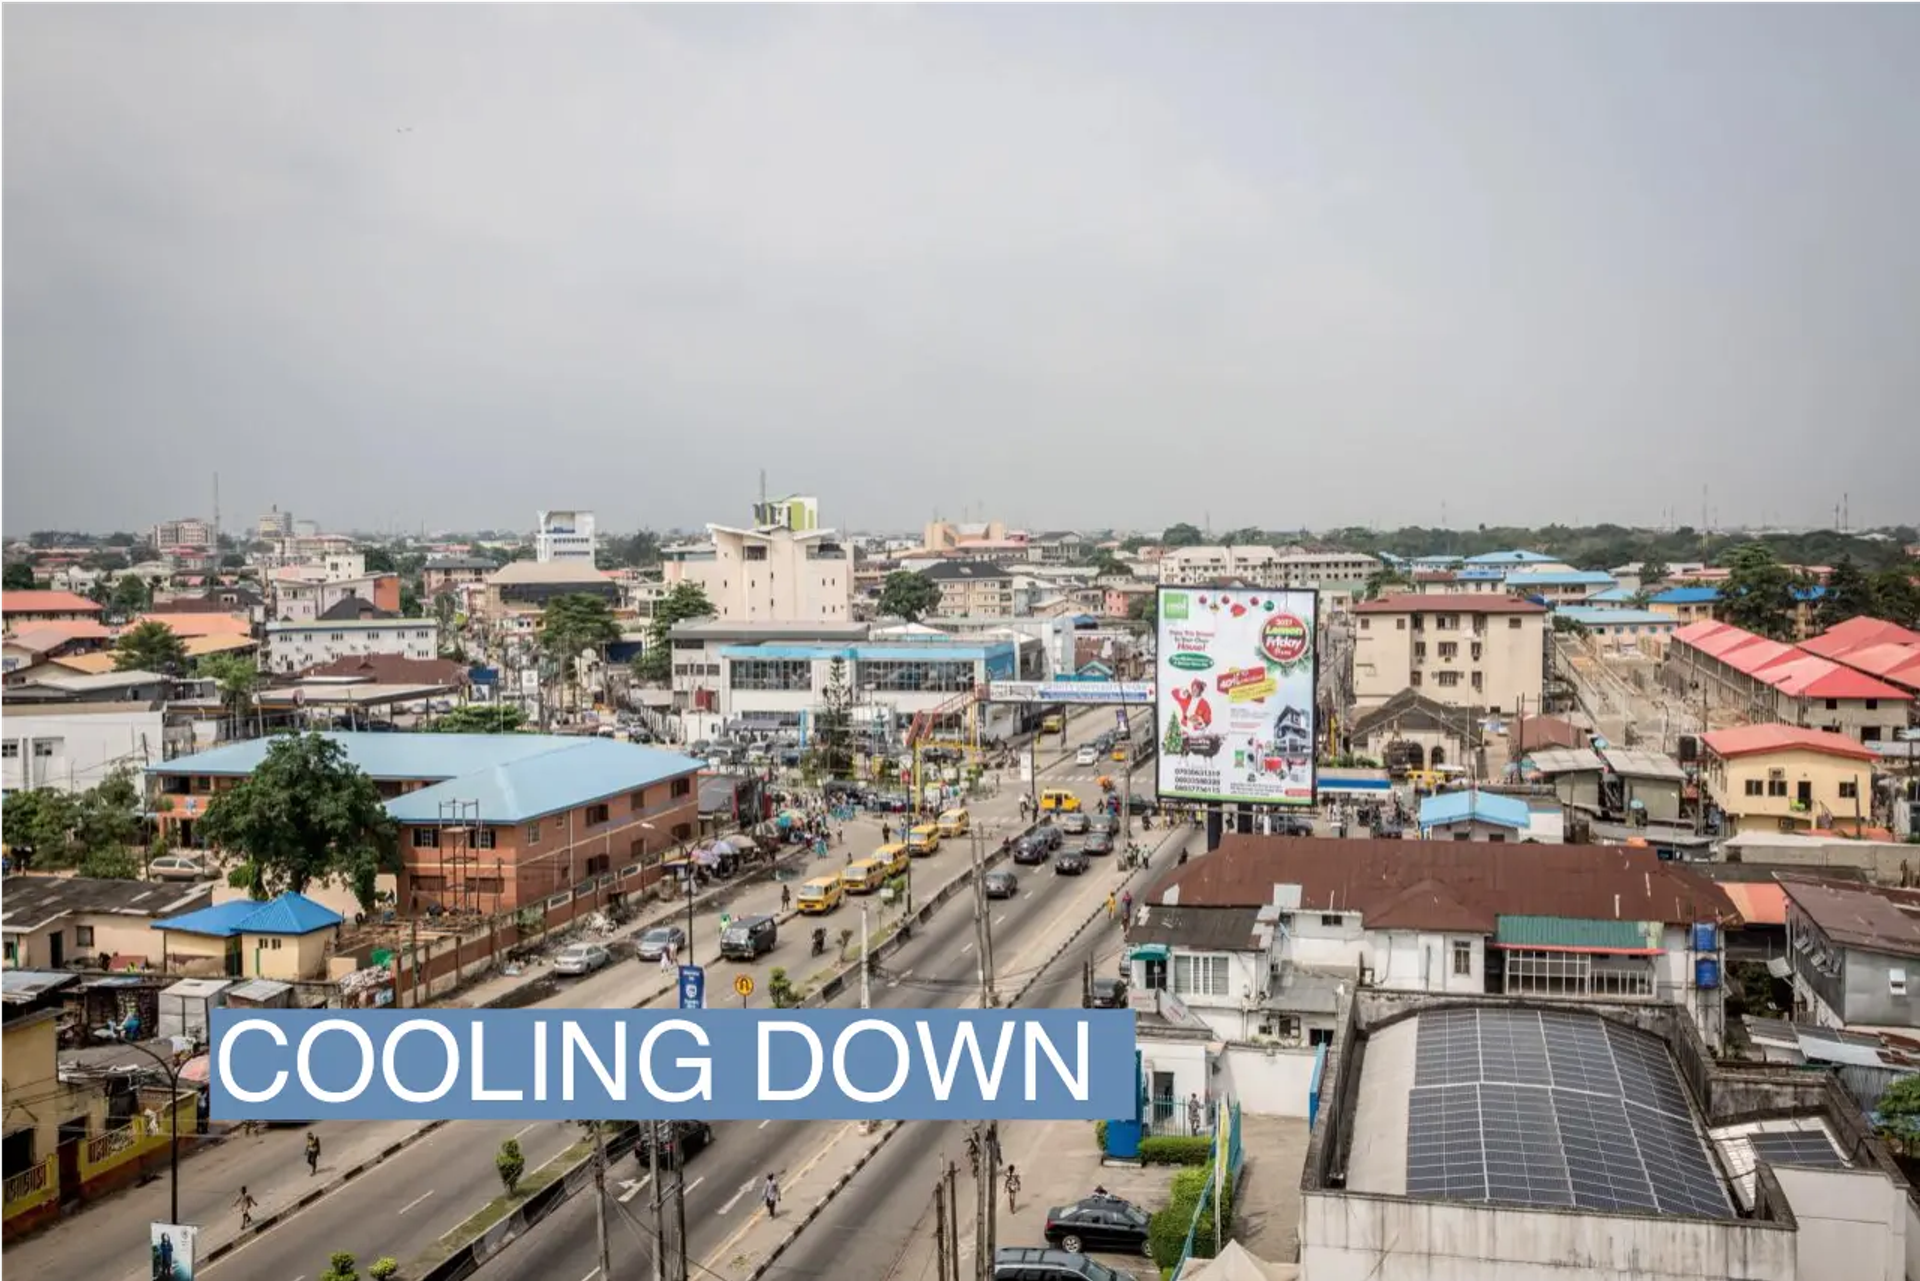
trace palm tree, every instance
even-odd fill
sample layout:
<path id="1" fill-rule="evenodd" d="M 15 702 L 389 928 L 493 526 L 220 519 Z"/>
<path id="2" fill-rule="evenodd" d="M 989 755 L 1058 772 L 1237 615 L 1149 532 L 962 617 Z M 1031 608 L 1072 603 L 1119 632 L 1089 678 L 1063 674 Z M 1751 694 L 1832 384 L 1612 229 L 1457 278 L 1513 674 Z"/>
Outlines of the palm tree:
<path id="1" fill-rule="evenodd" d="M 243 728 L 247 717 L 252 711 L 260 674 L 253 660 L 236 655 L 213 655 L 199 661 L 198 670 L 200 675 L 214 680 L 225 714 L 230 717 L 235 738 L 244 737 Z"/>
<path id="2" fill-rule="evenodd" d="M 177 677 L 186 667 L 187 659 L 183 640 L 164 623 L 153 621 L 143 621 L 129 628 L 120 635 L 114 651 L 115 669 L 119 671 L 148 671 Z"/>

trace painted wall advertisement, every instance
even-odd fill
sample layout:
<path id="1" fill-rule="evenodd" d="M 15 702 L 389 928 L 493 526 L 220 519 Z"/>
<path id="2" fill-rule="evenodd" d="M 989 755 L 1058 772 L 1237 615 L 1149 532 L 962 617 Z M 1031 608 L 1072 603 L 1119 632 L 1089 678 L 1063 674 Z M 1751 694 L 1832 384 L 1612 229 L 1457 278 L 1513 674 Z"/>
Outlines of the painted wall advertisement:
<path id="1" fill-rule="evenodd" d="M 151 1281 L 193 1281 L 195 1274 L 197 1236 L 199 1229 L 196 1225 L 151 1222 L 150 1230 Z"/>
<path id="2" fill-rule="evenodd" d="M 1162 587 L 1159 594 L 1156 671 L 1157 789 L 1163 798 L 1309 807 L 1315 795 L 1316 593 L 1310 590 Z"/>

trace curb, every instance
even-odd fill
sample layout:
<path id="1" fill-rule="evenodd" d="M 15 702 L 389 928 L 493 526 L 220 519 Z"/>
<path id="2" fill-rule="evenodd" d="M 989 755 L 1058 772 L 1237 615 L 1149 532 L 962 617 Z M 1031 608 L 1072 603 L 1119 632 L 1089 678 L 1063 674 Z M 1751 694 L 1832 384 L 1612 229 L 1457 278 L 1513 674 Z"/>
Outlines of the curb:
<path id="1" fill-rule="evenodd" d="M 210 1250 L 201 1259 L 202 1265 L 209 1265 L 256 1239 L 268 1230 L 290 1218 L 444 1126 L 447 1121 L 433 1121 L 349 1168 L 320 1186 L 302 1195 L 290 1205 L 255 1220 L 249 1228 Z"/>
<path id="2" fill-rule="evenodd" d="M 871 1144 L 864 1154 L 818 1199 L 814 1205 L 747 1275 L 744 1281 L 761 1281 L 810 1224 L 820 1215 L 835 1196 L 902 1130 L 904 1122 L 891 1122 L 887 1131 Z M 1012 996 L 1010 1003 L 1016 1005 L 1036 985 L 1044 974 L 1090 927 L 1095 925 L 1106 909 L 1102 903 L 1081 922 L 1064 942 L 1034 970 L 1027 980 Z M 1172 840 L 1171 834 L 1154 848 L 1153 854 L 1158 855 Z M 1191 836 L 1191 827 L 1179 828 L 1183 841 Z M 1120 884 L 1129 885 L 1136 872 L 1128 875 Z"/>

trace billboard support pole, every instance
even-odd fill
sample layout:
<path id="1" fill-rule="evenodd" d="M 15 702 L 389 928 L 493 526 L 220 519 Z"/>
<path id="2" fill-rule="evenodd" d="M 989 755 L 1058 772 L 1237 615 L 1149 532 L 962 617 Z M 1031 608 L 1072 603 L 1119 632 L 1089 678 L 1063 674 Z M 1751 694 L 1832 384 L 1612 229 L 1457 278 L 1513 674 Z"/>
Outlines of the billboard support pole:
<path id="1" fill-rule="evenodd" d="M 1119 713 L 1126 753 L 1124 764 L 1123 789 L 1120 800 L 1123 837 L 1130 841 L 1133 831 L 1133 818 L 1131 805 L 1133 768 L 1136 751 L 1131 723 L 1131 708 L 1123 704 Z"/>

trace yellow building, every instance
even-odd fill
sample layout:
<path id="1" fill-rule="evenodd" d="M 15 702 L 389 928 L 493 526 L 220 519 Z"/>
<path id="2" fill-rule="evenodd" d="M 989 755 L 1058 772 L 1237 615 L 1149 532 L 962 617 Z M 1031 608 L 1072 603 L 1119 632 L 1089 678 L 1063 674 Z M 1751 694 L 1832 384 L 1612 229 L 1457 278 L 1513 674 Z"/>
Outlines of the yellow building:
<path id="1" fill-rule="evenodd" d="M 291 981 L 324 979 L 342 916 L 304 896 L 290 891 L 267 903 L 241 899 L 153 923 L 152 928 L 163 933 L 166 969 L 183 975 L 264 978 Z"/>
<path id="2" fill-rule="evenodd" d="M 1865 825 L 1871 818 L 1871 777 L 1874 752 L 1840 733 L 1773 723 L 1713 731 L 1701 737 L 1705 755 L 1703 777 L 1709 797 L 1725 816 L 1725 829 L 1729 836 L 1757 832 L 1804 832 L 1814 829 L 1851 830 Z"/>

